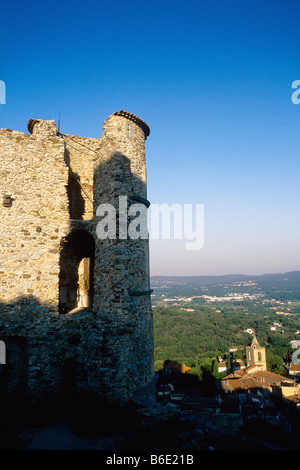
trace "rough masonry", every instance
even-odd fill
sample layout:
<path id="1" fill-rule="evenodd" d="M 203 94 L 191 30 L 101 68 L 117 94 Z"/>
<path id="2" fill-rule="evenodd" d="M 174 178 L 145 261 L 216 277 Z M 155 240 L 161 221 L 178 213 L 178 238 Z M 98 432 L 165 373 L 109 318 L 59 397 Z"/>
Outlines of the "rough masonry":
<path id="1" fill-rule="evenodd" d="M 98 239 L 96 231 L 98 220 L 96 213 L 99 204 L 113 204 L 118 214 L 118 196 L 127 196 L 127 200 L 148 206 L 146 182 L 145 141 L 150 132 L 148 125 L 134 114 L 119 110 L 110 116 L 103 125 L 104 132 L 101 138 L 89 138 L 59 133 L 54 121 L 30 119 L 28 123 L 28 134 L 8 129 L 0 129 L 0 185 L 2 194 L 0 234 L 0 339 L 6 343 L 8 364 L 0 366 L 0 384 L 7 395 L 17 397 L 18 402 L 41 403 L 47 400 L 59 400 L 66 394 L 90 395 L 103 397 L 112 403 L 124 403 L 138 390 L 151 382 L 154 376 L 153 357 L 153 328 L 149 278 L 148 239 L 127 239 Z"/>

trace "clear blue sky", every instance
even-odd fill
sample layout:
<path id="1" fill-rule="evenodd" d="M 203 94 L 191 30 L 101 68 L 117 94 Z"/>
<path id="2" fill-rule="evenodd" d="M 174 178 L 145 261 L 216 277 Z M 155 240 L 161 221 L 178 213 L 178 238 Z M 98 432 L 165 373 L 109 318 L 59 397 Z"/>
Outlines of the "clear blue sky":
<path id="1" fill-rule="evenodd" d="M 116 110 L 124 109 L 138 115 L 150 125 L 151 133 L 147 141 L 148 198 L 154 203 L 205 204 L 204 228 L 206 237 L 201 251 L 186 251 L 182 241 L 151 240 L 151 275 L 190 275 L 240 273 L 257 274 L 300 270 L 300 138 L 300 107 L 291 103 L 292 81 L 300 79 L 300 4 L 298 0 L 263 1 L 259 0 L 151 0 L 88 0 L 16 1 L 1 0 L 1 79 L 5 81 L 7 89 L 7 103 L 1 106 L 1 126 L 26 132 L 28 118 L 57 119 L 61 110 L 61 132 L 96 137 L 101 137 L 103 121 Z"/>

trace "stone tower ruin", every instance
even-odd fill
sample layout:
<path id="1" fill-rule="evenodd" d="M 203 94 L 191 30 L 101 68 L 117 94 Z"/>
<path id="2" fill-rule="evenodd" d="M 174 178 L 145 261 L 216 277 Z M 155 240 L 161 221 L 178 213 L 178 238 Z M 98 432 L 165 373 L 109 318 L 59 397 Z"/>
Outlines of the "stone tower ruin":
<path id="1" fill-rule="evenodd" d="M 0 338 L 6 345 L 7 364 L 0 366 L 0 383 L 8 395 L 18 397 L 19 401 L 34 403 L 46 400 L 60 400 L 64 394 L 77 394 L 85 396 L 100 396 L 112 403 L 125 403 L 140 389 L 150 384 L 154 377 L 153 356 L 153 331 L 149 276 L 148 239 L 140 238 L 120 237 L 121 226 L 118 203 L 120 196 L 127 198 L 128 205 L 135 203 L 148 209 L 145 156 L 145 141 L 150 132 L 148 125 L 134 114 L 118 110 L 103 123 L 104 132 L 101 138 L 89 138 L 59 133 L 54 121 L 30 119 L 27 126 L 29 133 L 0 129 L 0 185 L 2 193 L 0 232 Z M 97 208 L 104 204 L 112 205 L 116 211 L 116 237 L 97 237 Z"/>

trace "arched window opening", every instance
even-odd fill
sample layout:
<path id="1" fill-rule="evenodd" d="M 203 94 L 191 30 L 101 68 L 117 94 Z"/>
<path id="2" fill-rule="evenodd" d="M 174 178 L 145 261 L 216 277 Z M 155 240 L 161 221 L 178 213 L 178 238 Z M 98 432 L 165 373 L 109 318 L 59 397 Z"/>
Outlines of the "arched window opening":
<path id="1" fill-rule="evenodd" d="M 95 245 L 93 237 L 86 230 L 76 230 L 69 235 L 64 241 L 60 259 L 59 294 L 59 313 L 68 313 L 75 309 L 87 309 L 92 307 L 93 291 L 93 281 L 94 261 Z"/>
<path id="2" fill-rule="evenodd" d="M 262 356 L 261 352 L 258 352 L 258 361 L 262 361 Z"/>

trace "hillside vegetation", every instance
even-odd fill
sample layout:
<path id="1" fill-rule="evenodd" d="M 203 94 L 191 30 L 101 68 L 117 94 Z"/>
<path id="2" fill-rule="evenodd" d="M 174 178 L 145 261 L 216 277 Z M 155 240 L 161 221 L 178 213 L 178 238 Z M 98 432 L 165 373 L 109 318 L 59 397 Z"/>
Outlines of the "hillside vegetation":
<path id="1" fill-rule="evenodd" d="M 156 371 L 161 368 L 165 360 L 173 360 L 194 368 L 204 364 L 208 367 L 212 367 L 213 359 L 217 356 L 227 357 L 229 353 L 229 348 L 235 347 L 239 349 L 231 355 L 245 360 L 245 347 L 251 344 L 252 336 L 245 331 L 249 328 L 254 329 L 259 342 L 267 348 L 268 369 L 277 373 L 286 373 L 285 366 L 290 362 L 292 353 L 296 350 L 291 348 L 290 342 L 294 340 L 300 340 L 300 334 L 296 334 L 300 329 L 300 315 L 279 316 L 274 312 L 263 312 L 257 311 L 245 312 L 243 308 L 190 305 L 191 309 L 173 308 L 167 308 L 159 306 L 153 308 L 154 320 L 155 358 Z"/>

